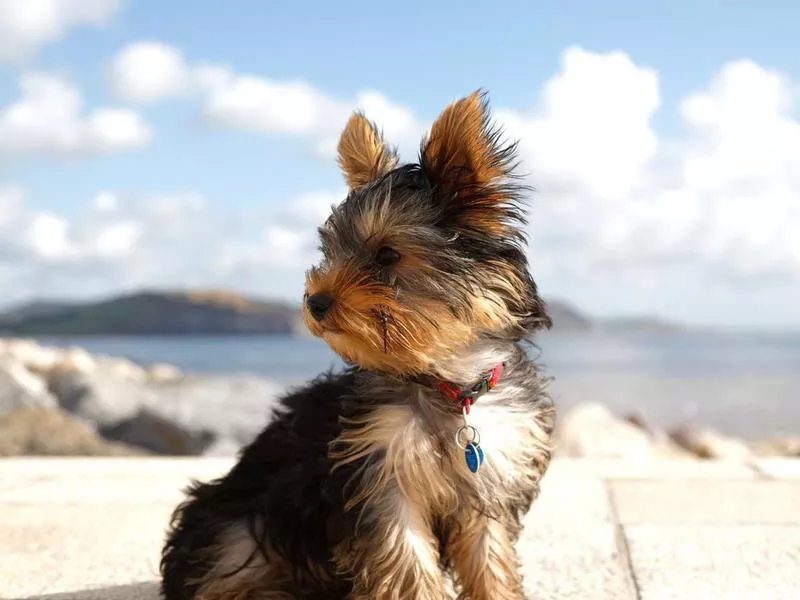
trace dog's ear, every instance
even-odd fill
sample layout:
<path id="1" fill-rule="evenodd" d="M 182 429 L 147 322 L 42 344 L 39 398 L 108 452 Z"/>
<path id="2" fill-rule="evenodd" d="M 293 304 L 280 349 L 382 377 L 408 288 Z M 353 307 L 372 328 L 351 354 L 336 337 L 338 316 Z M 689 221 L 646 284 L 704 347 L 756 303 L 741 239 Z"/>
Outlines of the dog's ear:
<path id="1" fill-rule="evenodd" d="M 338 161 L 348 185 L 352 189 L 358 189 L 392 170 L 398 162 L 398 157 L 394 149 L 387 146 L 384 142 L 381 134 L 373 123 L 368 120 L 361 112 L 355 112 L 348 121 L 341 135 L 338 145 Z"/>
<path id="2" fill-rule="evenodd" d="M 515 187 L 508 183 L 514 166 L 516 144 L 502 145 L 499 131 L 491 126 L 486 94 L 480 90 L 449 105 L 433 124 L 429 134 L 422 142 L 420 163 L 427 177 L 434 187 L 437 202 L 442 204 L 446 224 L 492 234 L 504 234 L 507 230 L 509 218 L 518 218 L 519 214 L 515 207 Z"/>

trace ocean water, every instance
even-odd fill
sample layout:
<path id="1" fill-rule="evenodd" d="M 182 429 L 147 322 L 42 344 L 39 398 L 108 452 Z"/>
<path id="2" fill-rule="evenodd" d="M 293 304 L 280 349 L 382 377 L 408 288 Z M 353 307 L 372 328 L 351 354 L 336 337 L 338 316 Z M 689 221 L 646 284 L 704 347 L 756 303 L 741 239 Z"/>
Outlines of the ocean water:
<path id="1" fill-rule="evenodd" d="M 580 402 L 601 401 L 619 415 L 638 414 L 658 426 L 667 428 L 686 423 L 706 425 L 737 435 L 752 438 L 780 434 L 800 433 L 800 334 L 747 334 L 692 332 L 665 332 L 612 334 L 582 333 L 548 333 L 540 337 L 532 355 L 552 379 L 551 392 L 562 413 Z M 323 371 L 341 366 L 341 361 L 322 341 L 312 338 L 252 337 L 240 336 L 220 337 L 101 337 L 39 338 L 42 343 L 61 347 L 80 346 L 93 353 L 122 356 L 142 364 L 169 362 L 188 372 L 224 374 L 253 373 L 269 377 L 287 385 L 297 385 Z"/>

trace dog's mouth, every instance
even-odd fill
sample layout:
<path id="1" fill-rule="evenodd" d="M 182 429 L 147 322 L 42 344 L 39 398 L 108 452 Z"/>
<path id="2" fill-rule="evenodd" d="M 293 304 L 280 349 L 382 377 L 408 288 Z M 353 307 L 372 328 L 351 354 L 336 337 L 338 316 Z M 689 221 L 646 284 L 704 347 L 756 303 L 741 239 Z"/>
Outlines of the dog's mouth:
<path id="1" fill-rule="evenodd" d="M 326 318 L 322 320 L 310 319 L 306 318 L 305 321 L 308 328 L 313 335 L 320 337 L 324 337 L 328 335 L 340 335 L 345 333 L 343 329 L 335 324 L 332 319 Z"/>
<path id="2" fill-rule="evenodd" d="M 335 337 L 346 336 L 354 336 L 353 332 L 348 331 L 332 324 L 322 322 L 324 323 L 317 323 L 316 326 L 319 336 L 323 338 L 335 336 Z M 385 353 L 388 348 L 388 330 L 389 324 L 388 317 L 382 315 L 379 319 L 377 326 L 381 333 L 382 348 Z"/>
<path id="3" fill-rule="evenodd" d="M 395 324 L 393 316 L 387 307 L 381 305 L 359 314 L 357 319 L 350 315 L 341 313 L 341 304 L 337 310 L 321 319 L 307 319 L 306 322 L 312 334 L 328 343 L 336 352 L 348 360 L 363 354 L 368 353 L 374 356 L 378 354 L 388 355 L 393 348 L 391 331 Z"/>
<path id="4" fill-rule="evenodd" d="M 345 333 L 343 329 L 333 327 L 329 327 L 324 325 L 320 325 L 321 335 L 340 335 Z"/>

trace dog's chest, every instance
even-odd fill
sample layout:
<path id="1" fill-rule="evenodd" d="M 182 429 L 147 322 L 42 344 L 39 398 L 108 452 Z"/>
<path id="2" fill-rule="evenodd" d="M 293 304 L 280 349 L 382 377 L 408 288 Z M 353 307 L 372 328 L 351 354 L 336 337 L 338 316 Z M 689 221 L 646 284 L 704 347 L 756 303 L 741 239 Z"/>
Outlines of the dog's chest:
<path id="1" fill-rule="evenodd" d="M 468 422 L 477 433 L 484 460 L 475 473 L 468 466 L 465 446 L 472 430 L 457 433 L 465 423 L 463 416 L 454 411 L 433 410 L 435 399 L 422 395 L 409 401 L 375 408 L 368 429 L 373 459 L 379 462 L 381 471 L 388 475 L 406 495 L 420 495 L 440 506 L 454 505 L 465 495 L 495 495 L 503 490 L 513 493 L 515 487 L 527 485 L 532 463 L 542 451 L 542 433 L 533 410 L 514 400 L 512 395 L 517 390 L 506 388 L 487 394 L 469 411 Z"/>

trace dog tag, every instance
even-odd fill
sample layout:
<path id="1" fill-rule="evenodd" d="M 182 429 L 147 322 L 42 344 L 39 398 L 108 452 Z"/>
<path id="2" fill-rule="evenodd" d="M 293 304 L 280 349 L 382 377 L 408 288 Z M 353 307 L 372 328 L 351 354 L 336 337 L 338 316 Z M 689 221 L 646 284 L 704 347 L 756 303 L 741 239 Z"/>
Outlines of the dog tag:
<path id="1" fill-rule="evenodd" d="M 466 446 L 465 451 L 465 458 L 467 466 L 472 473 L 476 473 L 484 461 L 484 453 L 481 447 L 473 442 L 469 442 Z"/>

